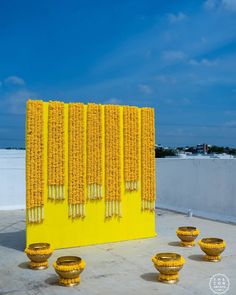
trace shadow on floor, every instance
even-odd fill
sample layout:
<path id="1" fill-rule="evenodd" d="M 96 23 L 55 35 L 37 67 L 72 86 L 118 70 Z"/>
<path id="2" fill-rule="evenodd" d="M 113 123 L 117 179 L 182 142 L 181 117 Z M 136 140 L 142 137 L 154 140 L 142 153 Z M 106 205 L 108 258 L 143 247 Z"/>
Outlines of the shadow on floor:
<path id="1" fill-rule="evenodd" d="M 157 273 L 145 273 L 140 276 L 140 277 L 145 280 L 148 281 L 158 282 L 157 281 L 157 275 L 158 277 Z"/>
<path id="2" fill-rule="evenodd" d="M 58 285 L 58 276 L 56 275 L 51 275 L 50 277 L 45 280 L 45 283 L 49 285 Z"/>
<path id="3" fill-rule="evenodd" d="M 204 255 L 196 254 L 188 256 L 189 259 L 196 261 L 203 261 L 203 259 Z"/>
<path id="4" fill-rule="evenodd" d="M 17 250 L 22 251 L 25 249 L 26 239 L 26 235 L 25 230 L 21 230 L 21 231 L 14 232 L 0 233 L 0 246 L 1 246 L 14 249 Z"/>
<path id="5" fill-rule="evenodd" d="M 19 268 L 26 269 L 30 269 L 29 266 L 29 262 L 22 262 L 24 263 L 20 263 L 18 266 Z"/>
<path id="6" fill-rule="evenodd" d="M 169 242 L 168 245 L 176 247 L 181 247 L 181 246 L 179 241 L 175 241 L 173 242 Z"/>

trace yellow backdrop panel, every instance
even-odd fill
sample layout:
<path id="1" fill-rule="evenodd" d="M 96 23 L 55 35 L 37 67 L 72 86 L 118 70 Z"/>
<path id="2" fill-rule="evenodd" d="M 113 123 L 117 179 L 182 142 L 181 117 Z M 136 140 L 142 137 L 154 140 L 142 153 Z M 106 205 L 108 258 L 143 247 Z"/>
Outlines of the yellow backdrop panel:
<path id="1" fill-rule="evenodd" d="M 39 224 L 32 224 L 27 223 L 26 228 L 26 242 L 27 246 L 32 243 L 39 242 L 49 242 L 54 249 L 103 243 L 121 241 L 135 239 L 152 237 L 156 235 L 155 228 L 155 212 L 141 211 L 141 181 L 139 181 L 139 186 L 138 191 L 126 192 L 124 188 L 124 180 L 122 183 L 122 217 L 105 218 L 105 202 L 104 197 L 105 193 L 104 188 L 105 183 L 103 174 L 103 200 L 89 200 L 86 204 L 86 214 L 85 218 L 72 219 L 68 217 L 68 202 L 67 198 L 68 176 L 68 148 L 67 144 L 68 128 L 68 105 L 65 104 L 65 139 L 66 144 L 65 148 L 66 152 L 65 160 L 66 166 L 65 200 L 61 201 L 53 201 L 47 199 L 47 132 L 48 103 L 44 102 L 44 166 L 45 184 L 44 207 L 44 214 L 45 218 L 43 222 Z M 104 123 L 103 126 L 103 166 L 105 161 L 104 138 Z M 123 148 L 121 148 L 122 170 L 122 179 L 123 181 Z M 123 126 L 123 109 L 121 105 L 121 126 Z M 141 150 L 139 154 L 140 172 L 141 170 Z M 123 140 L 123 128 L 121 128 L 121 140 Z M 139 108 L 139 122 L 141 113 Z M 103 122 L 104 120 L 104 108 L 103 110 Z M 121 147 L 123 146 L 123 142 L 121 142 Z M 86 123 L 86 115 L 85 117 L 85 125 Z M 141 148 L 141 142 L 139 144 Z"/>

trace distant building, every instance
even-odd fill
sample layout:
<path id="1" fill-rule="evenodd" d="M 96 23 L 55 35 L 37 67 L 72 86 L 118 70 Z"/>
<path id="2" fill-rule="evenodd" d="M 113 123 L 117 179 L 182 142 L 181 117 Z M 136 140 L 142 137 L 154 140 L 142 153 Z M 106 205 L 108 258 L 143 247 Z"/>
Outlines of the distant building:
<path id="1" fill-rule="evenodd" d="M 196 152 L 199 154 L 207 154 L 208 152 L 208 144 L 204 144 L 206 143 L 202 144 L 198 144 L 196 148 Z"/>

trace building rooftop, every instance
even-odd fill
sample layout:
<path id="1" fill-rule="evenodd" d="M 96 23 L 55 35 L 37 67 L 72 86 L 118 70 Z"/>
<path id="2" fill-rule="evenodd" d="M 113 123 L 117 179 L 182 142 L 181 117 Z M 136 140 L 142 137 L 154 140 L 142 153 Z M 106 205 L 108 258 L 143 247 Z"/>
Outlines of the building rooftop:
<path id="1" fill-rule="evenodd" d="M 235 225 L 194 217 L 189 217 L 185 215 L 169 211 L 157 210 L 156 216 L 158 237 L 152 238 L 90 246 L 67 249 L 55 250 L 49 261 L 50 266 L 47 270 L 36 271 L 28 269 L 28 259 L 24 253 L 25 241 L 25 210 L 15 210 L 13 211 L 0 211 L 0 255 L 1 259 L 0 270 L 0 295 L 8 294 L 25 295 L 48 294 L 52 295 L 75 294 L 87 295 L 104 294 L 114 295 L 125 294 L 147 294 L 151 295 L 162 294 L 200 295 L 213 294 L 209 287 L 209 280 L 214 274 L 221 273 L 226 275 L 230 281 L 230 288 L 227 294 L 235 294 L 236 284 L 236 256 L 235 252 L 236 230 Z M 199 238 L 208 237 L 219 237 L 226 240 L 227 246 L 220 263 L 210 263 L 202 260 L 203 254 L 198 245 L 192 248 L 184 248 L 179 246 L 175 231 L 178 226 L 184 225 L 197 226 L 201 231 Z M 151 257 L 158 252 L 177 252 L 185 257 L 186 263 L 180 273 L 180 281 L 175 285 L 167 285 L 157 281 L 157 272 L 152 264 Z M 57 285 L 57 276 L 51 264 L 59 257 L 64 255 L 76 255 L 82 257 L 86 262 L 86 268 L 81 275 L 81 284 L 70 289 Z"/>

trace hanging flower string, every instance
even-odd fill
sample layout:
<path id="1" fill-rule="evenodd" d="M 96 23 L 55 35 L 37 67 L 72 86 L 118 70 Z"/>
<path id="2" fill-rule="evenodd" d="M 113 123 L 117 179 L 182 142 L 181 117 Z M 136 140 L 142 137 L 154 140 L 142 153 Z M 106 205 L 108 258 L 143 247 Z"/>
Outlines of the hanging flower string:
<path id="1" fill-rule="evenodd" d="M 150 108 L 142 108 L 141 111 L 141 152 L 142 186 L 141 194 L 142 198 L 142 210 L 146 210 L 153 211 L 155 208 L 155 147 L 154 149 L 155 142 L 155 138 L 154 133 L 155 135 L 154 120 L 154 109 Z"/>
<path id="2" fill-rule="evenodd" d="M 80 103 L 70 103 L 68 109 L 68 117 L 69 121 L 68 128 L 69 135 L 68 136 L 68 192 L 69 212 L 69 216 L 73 218 L 78 217 L 85 217 L 85 138 L 84 105 Z"/>
<path id="3" fill-rule="evenodd" d="M 28 100 L 27 104 L 26 133 L 26 197 L 27 217 L 28 223 L 39 223 L 43 221 L 44 217 L 44 188 L 43 165 L 43 151 L 44 153 L 43 144 L 43 101 L 38 101 Z"/>
<path id="4" fill-rule="evenodd" d="M 139 126 L 139 110 L 135 107 L 123 107 L 123 112 L 121 106 L 109 105 L 104 106 L 104 127 L 102 116 L 103 110 L 101 105 L 91 104 L 87 105 L 87 113 L 84 105 L 80 103 L 73 103 L 68 105 L 68 190 L 69 216 L 72 218 L 85 216 L 86 192 L 88 199 L 102 199 L 102 193 L 103 173 L 102 169 L 103 163 L 103 142 L 102 133 L 104 128 L 105 158 L 105 217 L 122 216 L 121 203 L 121 187 L 122 181 L 121 177 L 122 157 L 121 143 L 124 143 L 124 173 L 125 190 L 130 192 L 139 190 L 138 182 L 140 178 L 141 186 L 142 210 L 154 211 L 155 205 L 155 166 L 154 143 L 154 110 L 150 108 L 141 108 L 141 126 Z M 44 193 L 43 158 L 44 147 L 43 142 L 43 102 L 29 100 L 27 104 L 27 120 L 26 147 L 27 151 L 26 160 L 26 174 L 27 218 L 29 223 L 41 222 L 44 218 Z M 65 108 L 64 102 L 50 101 L 48 105 L 47 172 L 48 198 L 52 200 L 63 200 L 65 196 Z M 139 146 L 141 142 L 141 171 L 139 171 Z M 123 114 L 123 127 L 121 123 L 121 114 Z M 123 138 L 121 138 L 121 127 L 123 131 Z"/>
<path id="5" fill-rule="evenodd" d="M 93 104 L 88 104 L 87 109 L 87 193 L 88 199 L 102 199 L 102 109 L 101 105 Z"/>
<path id="6" fill-rule="evenodd" d="M 138 190 L 139 168 L 139 133 L 138 112 L 138 108 L 136 107 L 125 106 L 123 109 L 123 125 L 124 147 L 124 175 L 125 187 L 126 191 L 134 191 Z"/>
<path id="7" fill-rule="evenodd" d="M 105 190 L 106 212 L 106 217 L 110 217 L 115 215 L 120 217 L 122 216 L 121 203 L 121 159 L 120 126 L 121 128 L 120 119 L 121 121 L 120 112 L 120 107 L 112 105 L 106 105 L 105 108 L 105 152 Z"/>
<path id="8" fill-rule="evenodd" d="M 64 121 L 65 120 L 64 115 L 64 103 L 62 102 L 50 101 L 48 104 L 48 198 L 54 200 L 64 200 L 65 168 L 65 137 L 64 130 L 65 126 Z"/>

